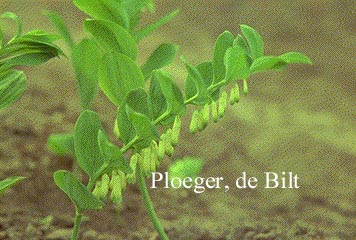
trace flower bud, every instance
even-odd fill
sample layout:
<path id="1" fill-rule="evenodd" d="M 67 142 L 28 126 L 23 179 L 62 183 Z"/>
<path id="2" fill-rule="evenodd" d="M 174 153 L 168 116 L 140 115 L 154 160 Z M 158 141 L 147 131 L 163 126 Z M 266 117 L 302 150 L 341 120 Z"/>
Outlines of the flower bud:
<path id="1" fill-rule="evenodd" d="M 101 181 L 96 181 L 95 186 L 95 187 L 92 193 L 93 193 L 94 196 L 100 199 L 100 195 Z"/>
<path id="2" fill-rule="evenodd" d="M 203 108 L 200 112 L 199 110 L 198 121 L 198 130 L 201 131 L 205 129 L 208 123 L 208 121 L 207 123 L 204 119 L 203 113 L 204 114 L 203 110 L 204 110 Z"/>
<path id="3" fill-rule="evenodd" d="M 193 135 L 194 134 L 198 131 L 199 123 L 199 113 L 196 109 L 193 113 L 190 125 L 190 131 Z"/>
<path id="4" fill-rule="evenodd" d="M 161 142 L 160 140 L 158 147 L 157 156 L 160 162 L 161 161 L 164 159 L 165 155 L 165 146 L 164 139 L 161 138 Z"/>
<path id="5" fill-rule="evenodd" d="M 210 118 L 210 105 L 206 104 L 205 104 L 203 109 L 202 112 L 203 121 L 207 124 L 209 122 Z"/>
<path id="6" fill-rule="evenodd" d="M 110 183 L 110 188 L 112 189 L 111 193 L 110 198 L 111 201 L 119 206 L 121 206 L 122 198 L 122 188 L 121 179 L 120 175 L 114 172 L 113 171 L 112 177 Z"/>
<path id="7" fill-rule="evenodd" d="M 172 156 L 174 152 L 174 148 L 167 140 L 164 145 L 165 147 L 165 154 L 170 157 L 172 157 Z"/>
<path id="8" fill-rule="evenodd" d="M 129 174 L 126 175 L 126 181 L 129 183 L 135 183 L 136 181 L 136 170 L 138 159 L 138 158 L 137 154 L 133 154 L 131 157 L 130 162 L 130 166 L 133 172 Z"/>
<path id="9" fill-rule="evenodd" d="M 150 153 L 151 151 L 150 166 L 150 172 L 155 172 L 159 162 L 158 161 L 157 150 L 156 146 L 157 146 L 155 141 L 152 141 L 151 145 L 150 146 L 151 148 Z"/>
<path id="10" fill-rule="evenodd" d="M 115 119 L 114 127 L 113 131 L 116 137 L 119 138 L 120 138 L 120 131 L 119 131 L 117 119 Z"/>
<path id="11" fill-rule="evenodd" d="M 213 121 L 216 123 L 217 122 L 219 118 L 218 114 L 217 105 L 215 101 L 213 101 L 211 105 L 212 115 Z"/>
<path id="12" fill-rule="evenodd" d="M 181 120 L 179 116 L 176 116 L 175 119 L 172 129 L 172 144 L 173 146 L 177 145 L 179 139 L 181 126 Z"/>
<path id="13" fill-rule="evenodd" d="M 246 96 L 248 93 L 248 85 L 247 80 L 243 80 L 243 91 Z"/>
<path id="14" fill-rule="evenodd" d="M 148 176 L 150 173 L 150 166 L 151 156 L 151 152 L 150 147 L 146 148 L 145 148 L 141 150 L 142 154 L 142 160 L 143 158 L 141 168 L 145 176 Z"/>
<path id="15" fill-rule="evenodd" d="M 220 97 L 219 99 L 219 103 L 218 114 L 221 119 L 224 115 L 226 110 L 227 104 L 227 93 L 224 91 Z"/>
<path id="16" fill-rule="evenodd" d="M 235 100 L 236 96 L 235 88 L 232 88 L 230 92 L 230 96 L 229 101 L 231 105 L 234 105 L 235 104 Z"/>
<path id="17" fill-rule="evenodd" d="M 238 83 L 236 83 L 234 87 L 235 91 L 235 103 L 238 103 L 240 99 L 240 91 Z"/>
<path id="18" fill-rule="evenodd" d="M 99 189 L 99 194 L 100 194 L 99 198 L 101 199 L 105 199 L 109 191 L 109 185 L 110 179 L 108 175 L 106 174 L 105 174 L 102 176 L 101 185 Z"/>

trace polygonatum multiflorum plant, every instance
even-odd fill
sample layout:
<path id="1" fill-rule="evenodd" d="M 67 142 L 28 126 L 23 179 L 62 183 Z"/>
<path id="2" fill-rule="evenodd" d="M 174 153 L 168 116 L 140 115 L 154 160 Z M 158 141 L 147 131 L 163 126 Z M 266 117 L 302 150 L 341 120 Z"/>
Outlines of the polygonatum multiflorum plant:
<path id="1" fill-rule="evenodd" d="M 26 87 L 26 76 L 23 71 L 13 69 L 18 66 L 31 66 L 41 64 L 54 57 L 56 57 L 62 54 L 62 52 L 53 42 L 59 39 L 59 37 L 41 30 L 37 30 L 31 31 L 25 34 L 22 34 L 22 23 L 19 17 L 15 14 L 11 12 L 5 12 L 0 17 L 4 19 L 10 19 L 15 21 L 17 25 L 17 34 L 7 42 L 4 41 L 4 33 L 0 27 L 0 115 L 3 108 L 7 107 L 16 101 L 23 93 Z M 17 176 L 13 176 L 0 181 L 0 195 L 6 190 L 18 182 L 24 179 L 24 177 Z"/>
<path id="2" fill-rule="evenodd" d="M 88 175 L 89 180 L 85 185 L 75 174 L 61 169 L 54 173 L 54 181 L 72 201 L 76 209 L 72 239 L 77 239 L 82 216 L 88 210 L 101 209 L 106 201 L 110 201 L 120 206 L 123 198 L 123 192 L 128 184 L 138 184 L 151 219 L 162 240 L 168 238 L 155 212 L 144 179 L 155 172 L 166 155 L 171 157 L 179 138 L 182 118 L 188 105 L 193 105 L 194 111 L 190 125 L 190 132 L 195 133 L 201 131 L 206 127 L 211 118 L 215 123 L 224 115 L 228 102 L 232 105 L 240 100 L 240 87 L 242 82 L 242 92 L 248 94 L 248 79 L 252 74 L 270 70 L 281 70 L 293 63 L 311 63 L 308 57 L 296 52 L 291 52 L 276 56 L 265 56 L 263 40 L 258 32 L 248 25 L 241 25 L 241 34 L 235 35 L 228 31 L 223 32 L 216 40 L 211 61 L 194 65 L 181 56 L 187 72 L 183 92 L 164 67 L 172 63 L 178 53 L 178 46 L 166 42 L 157 47 L 142 66 L 137 64 L 138 43 L 149 34 L 172 19 L 179 11 L 175 11 L 148 26 L 137 28 L 141 14 L 144 10 L 154 11 L 154 3 L 150 0 L 73 0 L 75 6 L 90 16 L 82 23 L 87 37 L 78 43 L 74 43 L 63 19 L 55 13 L 47 14 L 72 51 L 70 55 L 78 84 L 82 110 L 72 133 L 52 135 L 49 139 L 49 147 L 56 153 L 73 155 L 81 169 Z M 91 105 L 100 89 L 117 109 L 117 116 L 113 128 L 114 134 L 122 144 L 116 145 L 109 139 L 110 134 L 105 131 L 101 123 L 99 114 L 91 110 Z"/>

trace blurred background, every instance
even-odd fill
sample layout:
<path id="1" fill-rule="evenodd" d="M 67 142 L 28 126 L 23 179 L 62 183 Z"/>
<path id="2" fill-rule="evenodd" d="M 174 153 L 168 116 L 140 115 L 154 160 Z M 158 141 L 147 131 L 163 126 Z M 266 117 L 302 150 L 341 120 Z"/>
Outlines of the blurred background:
<path id="1" fill-rule="evenodd" d="M 173 158 L 188 156 L 198 157 L 205 160 L 202 176 L 222 176 L 231 187 L 242 171 L 262 179 L 264 171 L 291 172 L 299 175 L 301 189 L 265 189 L 243 190 L 231 189 L 228 193 L 218 190 L 210 190 L 199 195 L 189 191 L 150 190 L 158 213 L 171 239 L 356 239 L 356 126 L 355 122 L 356 110 L 355 58 L 356 54 L 356 6 L 354 0 L 336 0 L 316 1 L 308 0 L 290 1 L 226 0 L 212 1 L 186 0 L 176 1 L 156 1 L 157 15 L 145 13 L 142 24 L 149 23 L 177 8 L 181 9 L 180 16 L 140 43 L 139 62 L 143 62 L 156 46 L 164 42 L 171 42 L 180 45 L 180 54 L 195 64 L 212 59 L 212 51 L 215 40 L 222 31 L 228 30 L 236 35 L 239 31 L 239 24 L 247 24 L 258 30 L 264 40 L 266 54 L 275 55 L 290 51 L 300 51 L 312 59 L 313 65 L 293 65 L 283 72 L 255 74 L 249 81 L 250 95 L 242 97 L 238 105 L 229 106 L 225 117 L 217 124 L 211 123 L 203 133 L 191 135 L 188 130 L 191 113 L 190 107 L 184 119 L 183 135 Z M 0 199 L 0 233 L 1 239 L 64 239 L 70 232 L 74 210 L 66 196 L 53 184 L 52 175 L 56 169 L 71 169 L 72 159 L 52 155 L 46 148 L 47 137 L 52 133 L 71 132 L 80 110 L 75 79 L 69 60 L 63 57 L 51 61 L 43 66 L 24 69 L 28 77 L 28 88 L 22 98 L 13 106 L 0 113 L 0 179 L 13 175 L 23 175 L 29 178 L 15 187 Z M 145 212 L 137 186 L 130 186 L 125 193 L 123 207 L 118 211 L 112 206 L 108 206 L 101 212 L 92 212 L 83 226 L 83 239 L 155 239 L 157 236 Z M 64 17 L 77 41 L 84 37 L 82 21 L 86 16 L 78 11 L 70 1 L 18 0 L 1 0 L 0 12 L 12 11 L 18 14 L 23 21 L 25 30 L 40 28 L 54 32 L 53 28 L 43 14 L 43 10 L 56 11 Z M 111 130 L 116 111 L 113 105 L 101 95 L 93 108 L 100 113 L 106 129 Z M 183 64 L 178 59 L 168 68 L 182 88 L 186 74 Z M 15 31 L 13 22 L 1 20 L 1 27 L 9 38 Z M 167 160 L 160 171 L 165 170 L 171 160 Z"/>

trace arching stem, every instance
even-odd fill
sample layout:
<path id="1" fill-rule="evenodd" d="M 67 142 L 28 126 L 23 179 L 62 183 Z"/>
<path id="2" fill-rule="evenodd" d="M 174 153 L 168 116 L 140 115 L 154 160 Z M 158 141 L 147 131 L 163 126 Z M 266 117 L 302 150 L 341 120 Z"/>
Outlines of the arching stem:
<path id="1" fill-rule="evenodd" d="M 169 240 L 169 239 L 165 232 L 163 227 L 158 218 L 149 195 L 144 176 L 141 169 L 139 165 L 137 165 L 138 182 L 143 199 L 146 209 L 153 224 L 159 235 L 162 240 Z"/>

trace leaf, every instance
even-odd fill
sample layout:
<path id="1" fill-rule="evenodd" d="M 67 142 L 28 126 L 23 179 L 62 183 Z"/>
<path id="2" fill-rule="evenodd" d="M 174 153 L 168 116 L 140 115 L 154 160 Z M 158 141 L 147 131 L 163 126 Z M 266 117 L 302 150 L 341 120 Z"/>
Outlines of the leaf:
<path id="1" fill-rule="evenodd" d="M 77 45 L 73 48 L 72 55 L 72 64 L 76 74 L 76 78 L 78 83 L 80 96 L 81 104 L 83 110 L 89 109 L 97 94 L 98 88 L 98 66 L 101 60 L 101 54 L 94 41 L 88 39 L 84 39 Z"/>
<path id="2" fill-rule="evenodd" d="M 217 39 L 215 43 L 214 49 L 213 66 L 214 78 L 213 83 L 218 83 L 224 80 L 225 78 L 225 72 L 224 57 L 227 50 L 227 49 L 233 45 L 234 37 L 229 31 L 226 31 L 220 35 Z"/>
<path id="3" fill-rule="evenodd" d="M 160 70 L 153 71 L 150 87 L 150 95 L 149 93 L 151 107 L 153 114 L 153 119 L 160 119 L 160 123 L 164 125 L 171 124 L 176 116 L 182 116 L 185 111 L 185 106 L 183 96 L 180 90 L 172 80 L 171 76 Z"/>
<path id="4" fill-rule="evenodd" d="M 57 31 L 63 38 L 69 47 L 71 48 L 74 46 L 74 42 L 72 37 L 67 26 L 64 21 L 62 16 L 54 12 L 48 11 L 45 12 L 45 13 L 52 23 L 56 29 Z"/>
<path id="5" fill-rule="evenodd" d="M 142 113 L 143 114 L 150 118 L 151 118 L 151 111 L 149 107 L 147 94 L 144 89 L 140 88 L 133 90 L 127 95 L 126 100 L 126 104 L 136 112 Z"/>
<path id="6" fill-rule="evenodd" d="M 126 13 L 123 5 L 123 1 L 111 0 L 72 0 L 77 8 L 96 19 L 100 19 L 107 20 L 114 22 L 127 29 L 129 28 L 129 19 Z"/>
<path id="7" fill-rule="evenodd" d="M 26 78 L 25 74 L 21 71 L 13 70 L 9 70 L 1 72 L 0 73 L 0 110 L 10 105 L 16 101 L 22 94 L 24 91 L 26 87 Z"/>
<path id="8" fill-rule="evenodd" d="M 12 40 L 17 38 L 21 36 L 22 32 L 23 25 L 21 20 L 20 19 L 15 13 L 11 12 L 6 12 L 1 15 L 1 18 L 5 18 L 13 20 L 17 23 L 18 30 L 16 35 L 12 38 Z"/>
<path id="9" fill-rule="evenodd" d="M 145 80 L 149 78 L 153 70 L 160 69 L 172 63 L 177 53 L 179 48 L 177 45 L 169 44 L 166 43 L 161 45 L 153 52 L 145 63 L 141 68 L 142 72 L 145 77 Z"/>
<path id="10" fill-rule="evenodd" d="M 116 106 L 120 106 L 120 105 L 130 91 L 139 88 L 143 88 L 145 84 L 144 78 L 142 72 L 138 67 L 135 62 L 125 55 L 113 52 L 109 52 L 104 56 L 103 61 L 99 68 L 99 80 L 100 86 L 103 91 L 106 95 Z"/>
<path id="11" fill-rule="evenodd" d="M 280 55 L 279 57 L 285 61 L 289 64 L 294 63 L 299 63 L 312 64 L 310 58 L 298 52 L 290 52 Z"/>
<path id="12" fill-rule="evenodd" d="M 262 57 L 264 54 L 264 46 L 262 38 L 258 32 L 251 27 L 246 25 L 241 25 L 240 28 L 246 39 L 250 49 L 252 59 L 255 60 L 258 58 Z"/>
<path id="13" fill-rule="evenodd" d="M 103 203 L 92 194 L 74 175 L 67 171 L 63 170 L 59 170 L 54 173 L 53 176 L 55 184 L 67 195 L 76 207 L 79 212 L 86 210 L 97 210 L 102 209 Z"/>
<path id="14" fill-rule="evenodd" d="M 103 156 L 104 160 L 107 164 L 108 166 L 105 172 L 103 173 L 110 173 L 114 170 L 118 169 L 127 174 L 133 173 L 132 172 L 132 170 L 129 164 L 126 160 L 118 147 L 110 142 L 105 132 L 101 130 L 99 130 L 98 135 L 98 142 L 101 153 Z"/>
<path id="15" fill-rule="evenodd" d="M 177 177 L 178 178 L 185 179 L 183 178 L 189 177 L 193 179 L 197 177 L 201 172 L 203 164 L 203 160 L 189 157 L 185 157 L 185 158 L 174 161 L 170 166 L 168 170 L 169 178 L 172 179 Z"/>
<path id="16" fill-rule="evenodd" d="M 58 155 L 66 155 L 73 156 L 75 155 L 74 144 L 74 135 L 72 134 L 51 134 L 48 139 L 47 141 L 47 145 L 50 151 Z"/>
<path id="17" fill-rule="evenodd" d="M 43 31 L 39 30 L 35 30 L 28 33 L 11 41 L 11 44 L 7 44 L 6 48 L 0 49 L 0 65 L 5 63 L 11 65 L 27 66 L 31 66 L 41 64 L 47 61 L 52 58 L 60 55 L 64 55 L 63 51 L 56 45 L 52 43 L 59 39 L 57 35 L 49 34 Z"/>
<path id="18" fill-rule="evenodd" d="M 178 15 L 179 11 L 180 10 L 175 10 L 162 18 L 156 22 L 136 32 L 135 36 L 136 42 L 138 42 L 150 34 L 158 28 L 172 20 L 174 17 Z"/>
<path id="19" fill-rule="evenodd" d="M 181 58 L 186 67 L 188 71 L 188 75 L 186 79 L 185 84 L 186 100 L 191 99 L 189 98 L 194 98 L 196 99 L 192 102 L 198 105 L 204 105 L 205 103 L 210 101 L 209 96 L 208 87 L 197 66 L 193 66 L 187 62 L 184 58 Z M 196 89 L 193 92 L 192 89 Z M 195 88 L 193 86 L 194 84 Z"/>
<path id="20" fill-rule="evenodd" d="M 0 50 L 2 48 L 4 44 L 3 41 L 4 36 L 2 31 L 0 27 Z"/>
<path id="21" fill-rule="evenodd" d="M 251 73 L 261 72 L 271 70 L 281 70 L 285 68 L 288 64 L 285 60 L 279 57 L 271 56 L 265 56 L 260 58 L 259 58 L 254 61 L 250 68 Z"/>
<path id="22" fill-rule="evenodd" d="M 233 80 L 240 79 L 247 79 L 250 74 L 249 65 L 246 53 L 243 49 L 236 46 L 234 47 L 230 47 L 226 52 L 224 59 L 224 64 L 226 67 L 226 74 L 225 78 L 226 82 L 229 82 Z"/>
<path id="23" fill-rule="evenodd" d="M 2 195 L 6 190 L 10 188 L 17 183 L 25 179 L 25 177 L 17 176 L 12 176 L 14 177 L 10 177 L 5 179 L 1 181 L 0 182 L 0 195 Z"/>
<path id="24" fill-rule="evenodd" d="M 98 43 L 100 47 L 104 50 L 104 53 L 111 51 L 116 51 L 125 55 L 129 57 L 133 60 L 135 60 L 137 56 L 137 48 L 136 43 L 133 37 L 122 27 L 116 23 L 104 20 L 85 20 L 84 25 L 84 29 L 92 34 Z"/>
<path id="25" fill-rule="evenodd" d="M 148 146 L 152 140 L 159 140 L 159 135 L 158 131 L 156 127 L 153 123 L 151 118 L 147 112 L 148 104 L 147 99 L 147 95 L 143 89 L 137 89 L 130 92 L 125 101 L 120 107 L 118 111 L 117 121 L 117 125 L 120 133 L 120 137 L 125 144 L 130 143 L 133 139 L 137 139 L 136 140 L 135 148 L 143 148 Z M 134 101 L 135 97 L 142 100 L 141 105 L 138 101 Z"/>
<path id="26" fill-rule="evenodd" d="M 233 43 L 234 48 L 235 46 L 243 49 L 245 53 L 249 56 L 251 55 L 249 47 L 246 41 L 242 36 L 243 35 L 238 34 L 236 38 Z"/>
<path id="27" fill-rule="evenodd" d="M 136 112 L 131 108 L 128 106 L 126 106 L 126 110 L 128 117 L 129 120 L 132 124 L 135 130 L 137 138 L 142 141 L 143 140 L 145 140 L 145 146 L 141 146 L 143 147 L 147 147 L 152 140 L 159 140 L 159 133 L 156 127 L 149 118 L 145 115 L 141 113 Z"/>
<path id="28" fill-rule="evenodd" d="M 76 158 L 79 165 L 88 175 L 92 177 L 100 167 L 104 164 L 104 160 L 101 154 L 100 149 L 98 143 L 98 132 L 103 129 L 99 118 L 98 114 L 92 111 L 87 110 L 82 112 L 77 121 L 75 125 L 74 138 L 74 146 Z"/>

